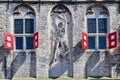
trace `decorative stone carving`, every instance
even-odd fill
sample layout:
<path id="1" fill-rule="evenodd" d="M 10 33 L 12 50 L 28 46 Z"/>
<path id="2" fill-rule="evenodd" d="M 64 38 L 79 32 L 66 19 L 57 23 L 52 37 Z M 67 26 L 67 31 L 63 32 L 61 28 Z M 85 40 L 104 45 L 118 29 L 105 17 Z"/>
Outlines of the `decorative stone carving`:
<path id="1" fill-rule="evenodd" d="M 105 15 L 109 16 L 109 12 L 107 8 L 101 3 L 93 3 L 92 5 L 87 8 L 86 14 L 93 14 L 95 12 L 96 13 L 97 11 L 97 15 L 99 12 L 101 15 Z"/>
<path id="2" fill-rule="evenodd" d="M 63 5 L 59 4 L 60 5 L 55 6 L 52 11 L 51 14 L 50 19 L 51 17 L 50 34 L 51 47 L 50 50 L 51 48 L 50 59 L 51 59 L 50 62 L 50 77 L 56 77 L 61 76 L 62 73 L 63 75 L 66 70 L 67 72 L 69 68 L 66 68 L 70 66 L 70 54 L 71 56 L 70 52 L 71 48 L 70 48 L 72 45 L 72 33 L 71 29 L 72 31 L 71 25 L 72 21 L 71 23 L 72 19 L 71 21 L 71 15 L 68 9 Z M 69 73 L 66 73 L 66 77 L 68 74 Z M 61 66 L 63 67 L 60 67 Z M 61 69 L 62 68 L 64 69 Z"/>
<path id="3" fill-rule="evenodd" d="M 16 15 L 20 15 L 22 13 L 23 16 L 28 15 L 35 16 L 35 12 L 33 8 L 28 5 L 23 3 L 24 4 L 21 4 L 16 7 L 15 8 L 13 13 L 14 17 Z"/>
<path id="4" fill-rule="evenodd" d="M 63 6 L 60 5 L 54 8 L 53 9 L 52 16 L 51 14 L 52 22 L 51 36 L 52 35 L 51 37 L 52 39 L 51 38 L 52 43 L 52 47 L 50 48 L 54 48 L 51 50 L 54 50 L 50 53 L 53 53 L 53 57 L 54 56 L 52 60 L 53 60 L 52 62 L 57 60 L 58 59 L 62 60 L 61 59 L 61 58 L 64 59 L 62 58 L 66 58 L 65 57 L 69 52 L 70 48 L 70 44 L 69 44 L 71 40 L 72 39 L 69 39 L 68 35 L 71 35 L 69 33 L 71 32 L 69 31 L 68 31 L 70 27 L 69 24 L 70 23 L 68 19 L 70 18 L 69 15 L 71 15 L 67 12 L 67 8 L 66 10 Z"/>

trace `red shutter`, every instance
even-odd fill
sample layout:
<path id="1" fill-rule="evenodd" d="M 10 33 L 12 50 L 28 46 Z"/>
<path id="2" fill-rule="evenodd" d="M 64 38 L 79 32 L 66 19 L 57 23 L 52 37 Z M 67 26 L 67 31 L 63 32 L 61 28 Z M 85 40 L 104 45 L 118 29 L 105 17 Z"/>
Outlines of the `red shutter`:
<path id="1" fill-rule="evenodd" d="M 8 33 L 4 33 L 4 48 L 11 50 L 15 49 L 14 48 L 14 36 L 13 35 Z"/>
<path id="2" fill-rule="evenodd" d="M 34 49 L 38 48 L 38 33 L 37 31 L 34 35 Z"/>
<path id="3" fill-rule="evenodd" d="M 108 47 L 109 49 L 117 47 L 117 40 L 118 42 L 117 38 L 118 40 L 117 33 L 118 32 L 112 32 L 114 33 L 110 33 L 108 36 Z"/>
<path id="4" fill-rule="evenodd" d="M 88 34 L 84 32 L 82 32 L 82 48 L 87 49 L 88 49 Z"/>

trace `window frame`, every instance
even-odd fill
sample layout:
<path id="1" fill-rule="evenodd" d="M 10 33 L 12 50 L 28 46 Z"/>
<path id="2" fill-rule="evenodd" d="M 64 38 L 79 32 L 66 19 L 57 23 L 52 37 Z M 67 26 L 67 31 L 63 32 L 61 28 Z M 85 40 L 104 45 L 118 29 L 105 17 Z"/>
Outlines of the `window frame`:
<path id="1" fill-rule="evenodd" d="M 36 21 L 35 17 L 27 17 L 29 16 L 25 17 L 20 17 L 22 16 L 18 17 L 20 16 L 17 16 L 13 17 L 13 27 L 14 41 L 15 41 L 14 44 L 15 48 L 14 46 L 14 51 L 24 51 L 22 52 L 27 51 L 34 51 L 34 46 L 33 44 L 33 49 L 27 49 L 26 41 L 26 37 L 31 37 L 31 36 L 35 37 L 33 35 L 35 31 L 35 23 L 36 25 L 35 21 L 36 23 L 35 19 Z M 23 19 L 23 33 L 22 34 L 18 34 L 14 33 L 14 20 L 17 19 Z M 32 33 L 25 33 L 25 19 L 33 19 L 34 21 L 34 25 L 33 26 L 34 32 Z M 23 49 L 16 49 L 16 39 L 15 38 L 17 37 L 23 37 Z M 33 43 L 34 45 L 34 42 Z"/>
<path id="2" fill-rule="evenodd" d="M 100 16 L 95 16 L 97 17 L 93 16 L 87 16 L 86 21 L 86 31 L 88 35 L 88 37 L 91 36 L 91 37 L 94 36 L 95 37 L 95 41 L 96 45 L 95 43 L 95 49 L 89 49 L 89 48 L 88 46 L 88 51 L 92 51 L 96 50 L 101 51 L 107 51 L 108 50 L 108 46 L 107 35 L 109 32 L 109 17 L 107 16 L 102 15 Z M 98 29 L 99 31 L 98 24 L 98 19 L 103 19 L 104 17 L 107 21 L 107 32 L 105 33 L 99 33 L 99 32 Z M 96 19 L 96 33 L 88 33 L 88 28 L 87 23 L 88 19 Z M 99 36 L 105 36 L 106 38 L 106 49 L 99 49 Z M 89 40 L 88 39 L 88 41 L 89 41 Z"/>

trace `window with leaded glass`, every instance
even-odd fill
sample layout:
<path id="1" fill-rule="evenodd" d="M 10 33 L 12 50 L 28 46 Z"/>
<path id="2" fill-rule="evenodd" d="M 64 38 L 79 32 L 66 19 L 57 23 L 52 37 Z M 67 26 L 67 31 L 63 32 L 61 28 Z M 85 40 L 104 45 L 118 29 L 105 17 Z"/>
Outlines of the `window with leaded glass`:
<path id="1" fill-rule="evenodd" d="M 15 49 L 18 50 L 29 50 L 33 49 L 33 43 L 34 39 L 33 41 L 34 27 L 34 19 L 32 18 L 18 19 L 19 18 L 15 19 L 14 20 L 14 28 L 15 42 Z"/>
<path id="2" fill-rule="evenodd" d="M 87 27 L 86 32 L 88 35 L 88 48 L 91 50 L 107 50 L 107 42 L 108 44 L 107 39 L 107 35 L 109 32 L 109 25 L 110 27 L 109 22 L 109 15 L 110 15 L 108 10 L 106 6 L 101 3 L 92 3 L 86 10 L 86 29 Z"/>
<path id="3" fill-rule="evenodd" d="M 107 34 L 107 18 L 88 18 L 87 21 L 87 32 L 89 37 L 88 38 L 88 48 L 91 49 L 106 49 L 107 47 L 107 41 L 106 43 L 107 38 L 106 40 Z"/>

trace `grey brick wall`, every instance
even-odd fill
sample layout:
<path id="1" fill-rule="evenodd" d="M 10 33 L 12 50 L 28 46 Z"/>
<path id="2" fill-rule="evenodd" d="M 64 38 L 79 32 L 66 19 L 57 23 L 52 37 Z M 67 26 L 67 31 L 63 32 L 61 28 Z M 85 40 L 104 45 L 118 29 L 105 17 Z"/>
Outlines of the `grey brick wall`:
<path id="1" fill-rule="evenodd" d="M 4 32 L 6 31 L 10 33 L 12 33 L 13 28 L 11 24 L 12 22 L 13 11 L 16 6 L 21 3 L 8 3 L 0 3 L 0 78 L 25 77 L 32 77 L 45 78 L 49 77 L 50 63 L 50 44 L 51 46 L 50 39 L 50 27 L 49 23 L 50 19 L 49 19 L 52 8 L 58 3 L 33 3 L 27 5 L 29 5 L 35 10 L 36 14 L 36 31 L 38 31 L 40 35 L 39 36 L 39 48 L 33 52 L 23 52 L 11 51 L 4 49 L 3 45 L 4 37 Z M 72 75 L 72 77 L 79 78 L 98 77 L 120 77 L 120 73 L 119 62 L 117 62 L 120 58 L 117 56 L 120 55 L 120 54 L 114 55 L 115 51 L 115 49 L 108 51 L 86 51 L 82 49 L 81 44 L 81 32 L 86 30 L 85 23 L 86 25 L 85 20 L 86 10 L 90 3 L 77 3 L 75 4 L 63 3 L 69 10 L 71 12 L 72 20 L 72 25 L 73 45 L 70 47 L 72 48 L 70 53 L 71 53 L 72 57 L 70 58 L 71 62 L 69 67 L 71 67 L 69 71 L 64 73 L 59 77 L 70 77 L 67 75 Z M 110 32 L 115 31 L 115 28 L 119 27 L 120 23 L 120 16 L 118 12 L 118 4 L 116 3 L 104 3 L 104 5 L 108 8 L 110 15 L 110 26 Z M 115 60 L 116 59 L 118 59 L 113 61 L 113 56 Z"/>

